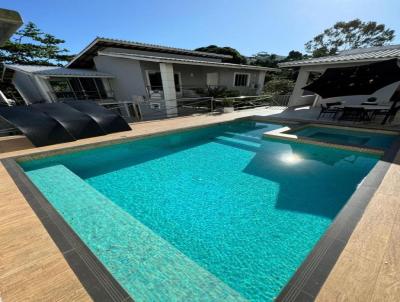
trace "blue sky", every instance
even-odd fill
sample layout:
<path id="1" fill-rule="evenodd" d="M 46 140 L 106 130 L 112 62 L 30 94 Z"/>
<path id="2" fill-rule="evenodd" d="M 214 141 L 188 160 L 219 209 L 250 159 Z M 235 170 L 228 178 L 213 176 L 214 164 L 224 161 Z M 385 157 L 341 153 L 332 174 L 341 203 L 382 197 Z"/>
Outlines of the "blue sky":
<path id="1" fill-rule="evenodd" d="M 19 10 L 25 22 L 33 21 L 44 31 L 66 40 L 65 46 L 75 53 L 79 51 L 97 36 L 102 36 L 191 49 L 211 44 L 234 47 L 247 56 L 263 51 L 285 55 L 292 49 L 304 51 L 304 43 L 337 21 L 359 18 L 365 21 L 373 20 L 387 25 L 398 33 L 394 43 L 400 43 L 400 0 L 394 0 L 263 0 L 248 0 L 244 1 L 230 0 L 170 0 L 166 1 L 144 0 L 79 0 L 2 0 L 0 7 Z"/>

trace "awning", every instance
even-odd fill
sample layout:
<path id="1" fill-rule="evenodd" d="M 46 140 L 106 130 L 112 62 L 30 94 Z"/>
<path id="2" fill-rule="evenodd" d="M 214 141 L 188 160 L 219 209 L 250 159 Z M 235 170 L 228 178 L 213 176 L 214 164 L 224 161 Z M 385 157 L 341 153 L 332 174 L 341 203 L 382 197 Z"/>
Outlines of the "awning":
<path id="1" fill-rule="evenodd" d="M 398 81 L 400 81 L 400 68 L 398 64 L 398 58 L 361 66 L 340 68 L 329 68 L 316 80 L 312 83 L 302 88 L 303 89 L 314 92 L 324 98 L 354 95 L 369 95 L 382 88 Z"/>

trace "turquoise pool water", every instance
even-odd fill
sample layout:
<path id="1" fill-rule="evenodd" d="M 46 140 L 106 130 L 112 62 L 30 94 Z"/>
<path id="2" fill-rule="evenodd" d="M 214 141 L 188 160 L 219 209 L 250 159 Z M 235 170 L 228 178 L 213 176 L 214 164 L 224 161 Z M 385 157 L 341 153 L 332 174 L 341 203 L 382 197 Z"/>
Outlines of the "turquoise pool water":
<path id="1" fill-rule="evenodd" d="M 377 133 L 361 131 L 357 131 L 342 129 L 322 127 L 312 126 L 300 130 L 292 132 L 294 134 L 298 136 L 308 137 L 316 140 L 329 142 L 348 145 L 359 145 L 369 147 L 385 149 L 389 147 L 393 141 L 396 136 L 388 134 Z"/>
<path id="2" fill-rule="evenodd" d="M 221 125 L 164 136 L 149 138 L 133 142 L 21 163 L 30 178 L 126 290 L 138 301 L 270 301 L 276 297 L 328 227 L 359 184 L 380 158 L 367 154 L 291 142 L 261 139 L 263 133 L 282 126 L 248 121 Z"/>

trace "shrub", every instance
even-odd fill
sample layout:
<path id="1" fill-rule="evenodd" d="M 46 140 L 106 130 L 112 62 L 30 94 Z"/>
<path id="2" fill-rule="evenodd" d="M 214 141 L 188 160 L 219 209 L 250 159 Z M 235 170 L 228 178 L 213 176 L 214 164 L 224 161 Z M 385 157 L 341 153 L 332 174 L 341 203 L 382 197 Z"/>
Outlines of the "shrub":
<path id="1" fill-rule="evenodd" d="M 200 88 L 199 88 L 194 91 L 201 96 L 213 97 L 216 98 L 235 97 L 240 95 L 240 92 L 236 90 L 229 90 L 225 87 L 221 86 L 218 86 L 214 87 L 207 87 L 206 89 Z"/>
<path id="2" fill-rule="evenodd" d="M 223 107 L 233 107 L 233 99 L 223 99 L 222 102 Z"/>

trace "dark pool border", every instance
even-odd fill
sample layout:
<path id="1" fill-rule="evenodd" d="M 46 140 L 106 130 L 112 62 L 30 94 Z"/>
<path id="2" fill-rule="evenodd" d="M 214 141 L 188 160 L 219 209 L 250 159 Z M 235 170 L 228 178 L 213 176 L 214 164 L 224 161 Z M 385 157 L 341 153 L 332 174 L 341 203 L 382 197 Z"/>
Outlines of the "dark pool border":
<path id="1" fill-rule="evenodd" d="M 110 301 L 121 302 L 134 301 L 98 259 L 89 249 L 36 187 L 25 174 L 14 158 L 0 159 L 0 161 L 14 181 L 18 188 L 25 198 L 63 255 L 67 262 L 78 278 L 90 296 L 95 301 Z"/>
<path id="2" fill-rule="evenodd" d="M 292 302 L 297 301 L 314 301 L 348 241 L 371 199 L 378 188 L 400 148 L 400 138 L 397 138 L 366 177 L 336 217 L 328 229 L 312 250 L 280 293 L 276 299 L 276 301 Z"/>

